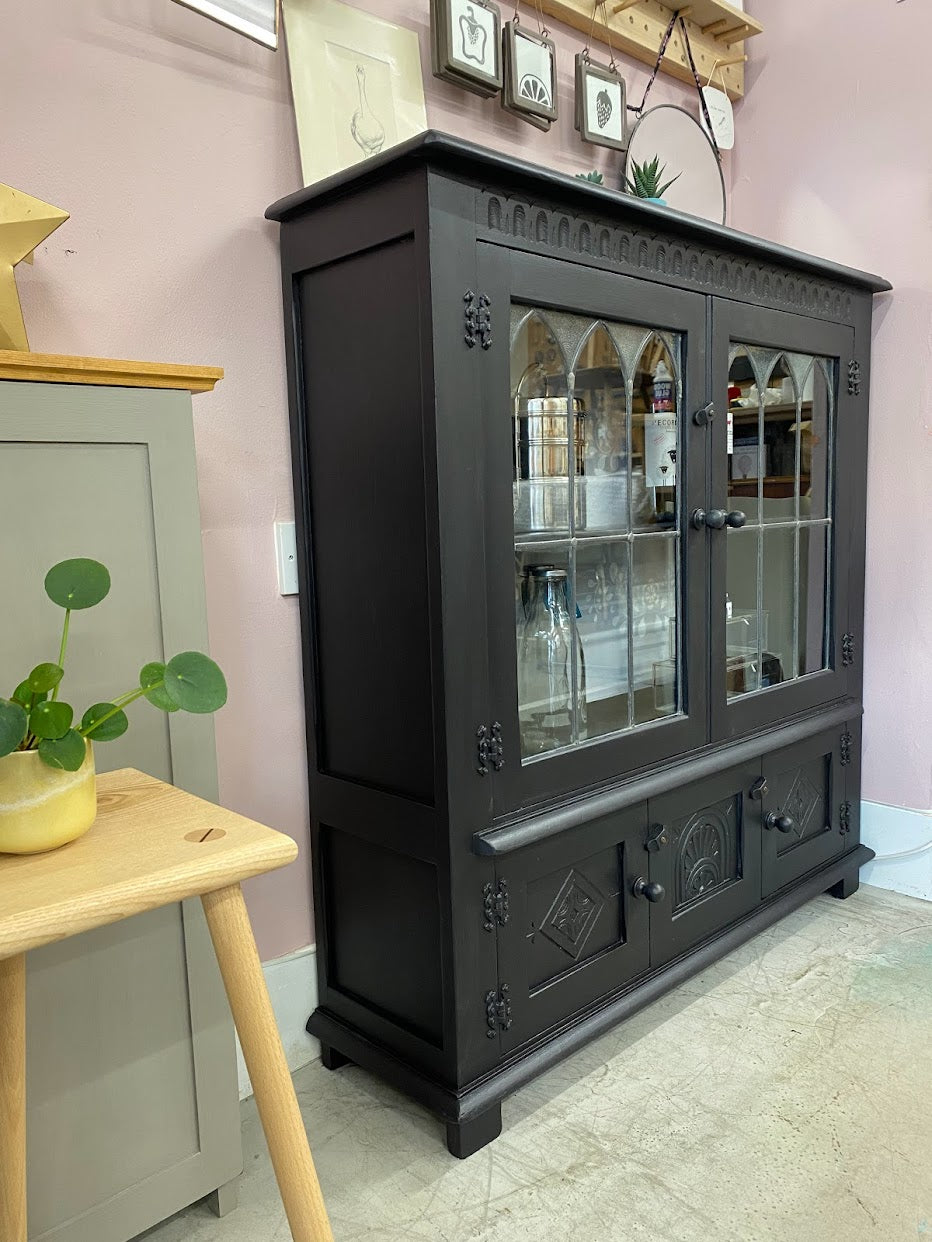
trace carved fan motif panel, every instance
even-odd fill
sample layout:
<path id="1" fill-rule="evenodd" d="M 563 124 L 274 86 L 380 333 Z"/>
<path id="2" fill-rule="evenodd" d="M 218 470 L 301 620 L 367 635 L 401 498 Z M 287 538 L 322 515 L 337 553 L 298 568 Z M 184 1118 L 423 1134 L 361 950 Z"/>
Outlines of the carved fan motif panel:
<path id="1" fill-rule="evenodd" d="M 687 817 L 674 821 L 671 832 L 675 850 L 674 884 L 674 914 L 741 877 L 738 842 L 739 810 L 737 797 L 723 800 Z"/>

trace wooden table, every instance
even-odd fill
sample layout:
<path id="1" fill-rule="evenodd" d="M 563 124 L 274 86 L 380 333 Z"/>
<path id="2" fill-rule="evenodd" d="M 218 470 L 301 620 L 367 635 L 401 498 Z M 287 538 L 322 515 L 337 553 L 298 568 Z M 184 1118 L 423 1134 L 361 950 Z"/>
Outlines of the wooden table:
<path id="1" fill-rule="evenodd" d="M 201 896 L 294 1242 L 332 1242 L 331 1231 L 239 882 L 292 862 L 298 851 L 293 839 L 129 768 L 98 777 L 99 816 L 87 836 L 51 853 L 28 856 L 0 856 L 0 1241 L 27 1242 L 26 1201 L 25 1015 L 25 953 L 31 949 L 193 896 Z"/>

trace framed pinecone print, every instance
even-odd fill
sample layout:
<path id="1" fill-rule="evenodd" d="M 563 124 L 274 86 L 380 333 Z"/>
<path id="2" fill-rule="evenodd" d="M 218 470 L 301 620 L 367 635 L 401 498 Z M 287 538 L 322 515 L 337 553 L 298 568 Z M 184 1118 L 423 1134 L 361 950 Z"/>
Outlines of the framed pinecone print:
<path id="1" fill-rule="evenodd" d="M 576 55 L 576 111 L 575 126 L 585 141 L 621 150 L 625 149 L 627 141 L 625 82 L 611 66 L 602 66 L 592 61 L 585 51 Z"/>
<path id="2" fill-rule="evenodd" d="M 499 9 L 489 0 L 431 0 L 432 65 L 434 76 L 486 97 L 497 94 L 502 86 L 501 23 Z"/>

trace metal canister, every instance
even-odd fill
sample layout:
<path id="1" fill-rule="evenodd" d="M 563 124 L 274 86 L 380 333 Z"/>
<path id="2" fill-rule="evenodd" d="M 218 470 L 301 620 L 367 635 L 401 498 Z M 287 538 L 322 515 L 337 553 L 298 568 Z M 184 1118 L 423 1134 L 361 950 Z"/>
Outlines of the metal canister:
<path id="1" fill-rule="evenodd" d="M 515 521 L 517 530 L 532 531 L 562 530 L 568 528 L 568 500 L 570 465 L 570 431 L 568 423 L 571 416 L 576 476 L 585 474 L 585 407 L 581 399 L 552 396 L 515 399 L 514 432 Z M 575 524 L 578 529 L 585 525 L 585 496 L 583 488 L 575 488 Z"/>

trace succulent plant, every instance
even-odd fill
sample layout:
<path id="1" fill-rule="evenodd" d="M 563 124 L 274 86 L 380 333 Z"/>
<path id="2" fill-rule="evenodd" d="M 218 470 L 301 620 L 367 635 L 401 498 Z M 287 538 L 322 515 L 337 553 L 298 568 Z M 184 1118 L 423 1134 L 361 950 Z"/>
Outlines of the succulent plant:
<path id="1" fill-rule="evenodd" d="M 666 169 L 666 165 L 659 166 L 659 156 L 655 156 L 651 161 L 645 161 L 639 165 L 636 161 L 632 163 L 632 178 L 627 178 L 627 188 L 632 195 L 646 199 L 661 198 L 667 189 L 677 180 L 681 172 L 661 185 L 661 181 Z"/>
<path id="2" fill-rule="evenodd" d="M 63 630 L 57 662 L 40 663 L 15 688 L 9 700 L 0 698 L 0 758 L 16 750 L 35 750 L 49 767 L 71 771 L 79 770 L 86 756 L 86 739 L 103 742 L 120 737 L 130 723 L 123 709 L 140 696 L 164 712 L 212 713 L 224 705 L 228 693 L 222 670 L 202 652 L 182 652 L 165 663 L 157 661 L 143 665 L 138 685 L 112 700 L 90 705 L 78 723 L 72 706 L 57 699 L 62 678 L 72 612 L 97 606 L 110 591 L 110 574 L 104 565 L 85 557 L 61 562 L 50 569 L 44 581 L 49 599 L 64 610 Z"/>
<path id="3" fill-rule="evenodd" d="M 577 173 L 576 176 L 578 179 L 582 179 L 594 184 L 603 184 L 603 175 L 597 171 L 594 170 L 587 173 Z"/>

